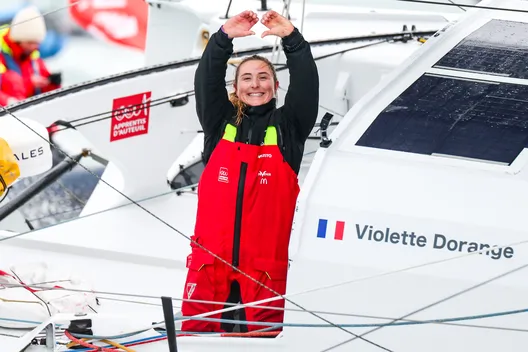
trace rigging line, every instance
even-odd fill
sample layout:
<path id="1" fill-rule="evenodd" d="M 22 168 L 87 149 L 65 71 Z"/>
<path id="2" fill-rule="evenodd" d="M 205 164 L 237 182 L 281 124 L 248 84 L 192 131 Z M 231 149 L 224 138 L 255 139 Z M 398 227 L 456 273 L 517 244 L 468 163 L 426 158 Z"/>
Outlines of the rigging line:
<path id="1" fill-rule="evenodd" d="M 462 10 L 462 11 L 466 12 L 466 9 L 465 9 L 459 5 L 453 2 L 453 0 L 448 0 L 449 2 L 455 5 L 458 5 L 456 6 Z"/>
<path id="2" fill-rule="evenodd" d="M 319 311 L 314 310 L 313 312 L 320 314 L 334 315 L 339 316 L 353 318 L 358 318 L 377 319 L 402 321 L 401 325 L 416 325 L 425 324 L 448 325 L 463 327 L 484 329 L 513 331 L 518 332 L 528 332 L 528 329 L 522 329 L 510 328 L 499 326 L 479 325 L 454 323 L 451 321 L 456 321 L 473 320 L 514 314 L 525 313 L 528 309 L 516 309 L 518 310 L 506 311 L 466 316 L 436 319 L 429 319 L 425 320 L 421 319 L 400 319 L 392 317 L 383 317 L 370 315 Z M 161 303 L 153 303 L 140 301 L 128 300 L 113 298 L 98 297 L 99 299 L 145 305 L 161 307 Z M 306 313 L 305 311 L 294 308 L 288 308 L 261 306 L 253 306 L 253 308 L 257 308 L 282 311 L 290 311 L 300 313 Z M 193 302 L 207 304 L 216 304 L 235 305 L 237 303 L 208 301 L 201 300 L 181 299 L 181 301 Z M 318 324 L 295 324 L 299 327 L 313 327 Z M 329 327 L 329 325 L 319 326 L 316 327 Z M 292 326 L 288 324 L 284 326 Z M 382 323 L 377 323 L 376 326 Z"/>
<path id="3" fill-rule="evenodd" d="M 88 121 L 80 123 L 73 125 L 72 123 L 72 127 L 76 128 L 79 127 L 107 120 L 113 117 L 113 111 L 105 113 L 109 115 L 93 120 Z M 149 108 L 151 108 L 162 105 L 168 103 L 168 101 L 163 101 L 154 104 L 150 104 Z M 57 132 L 68 129 L 71 127 L 66 127 L 59 129 L 55 130 L 55 132 Z M 194 95 L 194 92 L 192 95 L 188 95 L 190 96 Z"/>
<path id="4" fill-rule="evenodd" d="M 72 279 L 62 279 L 60 280 L 45 281 L 34 283 L 33 283 L 17 286 L 17 288 L 22 287 L 33 287 L 37 288 L 42 287 L 47 287 L 46 291 L 50 289 L 54 289 L 54 287 L 42 286 L 41 285 L 57 284 L 60 283 L 72 282 Z M 0 291 L 6 290 L 13 287 L 5 287 L 3 283 L 1 284 L 0 285 Z"/>
<path id="5" fill-rule="evenodd" d="M 479 9 L 490 10 L 505 11 L 525 13 L 528 13 L 528 10 L 517 9 L 507 8 L 502 8 L 486 6 L 459 4 L 454 2 L 448 3 L 447 3 L 436 1 L 414 0 L 393 0 L 396 1 L 415 3 L 420 3 L 434 5 L 452 6 Z"/>
<path id="6" fill-rule="evenodd" d="M 209 318 L 194 318 L 191 320 L 201 321 L 227 323 L 252 325 L 255 326 L 270 326 L 275 329 L 279 327 L 308 328 L 334 328 L 330 325 L 302 323 L 284 323 L 266 322 L 231 319 Z M 484 316 L 466 316 L 433 320 L 428 320 L 417 322 L 392 322 L 388 324 L 381 323 L 357 324 L 338 324 L 341 326 L 349 328 L 355 328 L 376 327 L 380 328 L 388 326 L 396 326 L 419 325 L 428 324 L 436 322 L 471 320 L 482 319 L 493 317 L 489 315 Z M 108 336 L 97 336 L 98 339 L 103 338 L 114 339 L 124 338 L 124 335 L 131 336 L 131 333 L 124 333 L 123 335 Z M 502 312 L 501 316 L 524 313 L 526 313 L 526 309 L 522 310 Z M 185 316 L 177 316 L 174 320 L 179 322 L 187 320 Z M 89 336 L 91 335 L 79 335 L 77 336 L 82 337 Z M 162 322 L 154 325 L 166 323 Z"/>
<path id="7" fill-rule="evenodd" d="M 364 324 L 340 324 L 340 326 L 351 328 L 356 328 L 392 326 L 404 326 L 430 324 L 447 323 L 449 321 L 455 321 L 483 319 L 499 316 L 503 316 L 524 313 L 528 312 L 528 308 L 522 310 L 508 311 L 480 316 L 466 316 L 460 317 L 439 319 L 434 321 L 430 320 L 415 322 L 408 322 L 406 321 L 389 324 L 378 323 Z M 260 322 L 242 320 L 220 319 L 214 318 L 193 318 L 198 321 L 202 321 L 223 322 L 235 324 L 243 324 L 257 326 L 272 326 L 258 330 L 263 331 L 275 330 L 279 327 L 306 328 L 330 328 L 333 326 L 327 325 L 299 323 L 286 323 Z M 127 332 L 116 335 L 107 336 L 97 335 L 88 335 L 75 333 L 75 336 L 81 338 L 112 339 L 120 339 L 134 336 L 139 333 L 158 328 L 164 328 L 165 321 L 153 324 L 149 329 L 144 329 L 140 331 Z M 187 317 L 177 316 L 174 321 L 180 322 Z M 205 334 L 217 336 L 215 332 L 203 332 L 198 334 L 203 335 Z M 15 319 L 5 318 L 6 321 L 19 321 Z M 505 331 L 512 331 L 508 327 Z M 512 329 L 515 331 L 520 329 Z M 477 325 L 476 327 L 483 327 Z"/>
<path id="8" fill-rule="evenodd" d="M 460 327 L 507 331 L 528 333 L 528 329 L 521 329 L 496 326 L 484 325 L 467 324 L 448 322 L 456 319 L 461 321 L 476 317 L 486 317 L 490 315 L 508 315 L 508 313 L 515 314 L 526 312 L 528 309 L 521 309 L 523 310 L 506 311 L 504 312 L 490 313 L 482 315 L 451 318 L 447 318 L 431 320 L 425 320 L 407 319 L 403 318 L 398 320 L 412 324 L 422 324 L 445 325 Z M 357 314 L 333 312 L 319 311 L 314 310 L 315 313 L 347 317 L 360 318 L 374 319 L 393 320 L 398 318 Z M 163 304 L 140 301 L 122 299 L 98 296 L 98 299 L 112 301 L 128 303 L 161 307 Z M 305 313 L 305 311 L 294 308 L 286 308 L 267 306 L 253 306 L 253 308 L 257 308 L 281 311 L 291 311 L 301 313 Z M 198 300 L 193 300 L 181 299 L 181 301 L 191 301 L 199 303 L 210 304 L 237 305 L 235 303 Z M 272 328 L 263 328 L 262 331 L 275 328 L 271 327 Z M 173 307 L 177 309 L 182 308 L 177 306 Z"/>
<path id="9" fill-rule="evenodd" d="M 506 311 L 481 315 L 474 315 L 445 318 L 434 319 L 415 321 L 398 321 L 398 318 L 390 319 L 394 321 L 387 323 L 340 323 L 339 326 L 346 328 L 363 328 L 374 327 L 381 328 L 389 326 L 406 326 L 425 325 L 451 322 L 456 321 L 474 320 L 487 319 L 502 316 L 514 315 L 528 312 L 528 309 L 523 309 L 521 310 Z M 261 326 L 271 326 L 275 328 L 280 327 L 307 328 L 333 328 L 333 326 L 326 324 L 296 323 L 259 322 L 243 320 L 236 320 L 217 318 L 203 318 L 183 316 L 177 316 L 174 321 L 181 321 L 186 320 L 201 321 L 226 323 L 254 325 Z"/>
<path id="10" fill-rule="evenodd" d="M 142 103 L 138 103 L 130 105 L 129 107 L 127 107 L 109 110 L 104 112 L 91 115 L 67 121 L 72 123 L 81 121 L 87 119 L 101 116 L 107 114 L 111 114 L 129 109 L 131 107 L 138 107 L 144 104 Z M 165 102 L 169 102 L 171 98 L 177 98 L 175 97 L 185 96 L 189 94 L 194 94 L 194 90 L 190 90 L 188 91 L 169 95 L 155 99 L 149 100 L 150 104 L 158 102 L 162 101 Z"/>
<path id="11" fill-rule="evenodd" d="M 72 125 L 70 126 L 64 126 L 60 125 L 54 132 L 58 132 L 72 128 L 76 128 L 81 126 L 88 125 L 93 123 L 100 122 L 112 118 L 114 113 L 118 111 L 124 110 L 127 108 L 121 108 L 100 113 L 89 116 L 84 117 L 69 121 L 66 121 Z M 149 106 L 151 108 L 165 104 L 170 102 L 170 100 L 164 100 L 173 96 L 168 96 L 166 97 L 157 99 L 155 104 L 152 104 L 153 100 Z M 187 91 L 189 92 L 182 93 L 174 96 L 184 95 L 188 97 L 195 95 L 194 91 Z M 76 124 L 74 125 L 73 123 L 93 118 L 99 116 L 103 116 L 101 118 L 81 123 Z M 131 107 L 137 107 L 143 104 L 143 103 L 135 104 L 129 106 Z"/>
<path id="12" fill-rule="evenodd" d="M 201 244 L 191 238 L 140 204 L 97 175 L 81 163 L 77 162 L 61 149 L 38 133 L 31 127 L 21 120 L 5 107 L 0 106 L 6 113 L 10 115 L 23 125 L 42 139 L 47 143 L 54 147 L 60 152 L 97 178 L 106 185 L 141 209 L 148 214 L 189 241 L 194 244 L 220 261 L 258 285 L 266 289 L 275 295 L 296 306 L 308 312 L 318 319 L 322 320 L 351 335 L 358 336 L 349 330 L 339 327 L 327 319 L 311 312 L 299 304 L 293 301 L 264 284 L 233 265 Z M 369 340 L 361 338 L 362 340 L 382 349 L 391 352 L 393 352 Z"/>
<path id="13" fill-rule="evenodd" d="M 347 52 L 366 48 L 384 43 L 388 43 L 390 39 L 384 39 L 377 42 L 370 43 L 355 47 L 349 48 L 339 51 L 331 53 L 317 57 L 317 61 L 323 59 L 337 55 L 346 53 Z"/>
<path id="14" fill-rule="evenodd" d="M 33 291 L 29 289 L 29 286 L 22 281 L 16 272 L 12 271 L 11 270 L 12 275 L 20 282 L 21 286 L 25 288 L 27 290 L 40 301 L 43 303 L 47 310 L 50 317 L 52 316 L 52 314 L 48 304 L 45 300 L 37 295 L 36 292 Z"/>
<path id="15" fill-rule="evenodd" d="M 460 296 L 494 281 L 512 274 L 521 270 L 528 267 L 528 263 L 494 277 L 484 281 L 458 292 L 444 298 L 412 312 L 381 326 L 375 328 L 360 335 L 360 336 L 364 336 L 381 329 L 389 325 L 393 324 L 399 320 L 406 318 L 410 316 L 428 309 L 450 300 L 458 296 Z M 354 341 L 356 337 L 353 338 L 340 343 L 320 352 L 326 352 L 342 346 L 350 342 Z"/>
<path id="16" fill-rule="evenodd" d="M 138 107 L 144 104 L 142 103 L 134 104 L 127 108 L 121 108 L 107 111 L 71 120 L 65 120 L 74 127 L 82 126 L 89 124 L 93 122 L 98 122 L 112 117 L 115 112 L 122 111 L 131 107 Z M 155 99 L 150 101 L 150 107 L 154 107 L 160 105 L 170 102 L 171 98 L 187 96 L 194 96 L 194 90 L 190 91 L 184 92 Z M 102 118 L 95 120 L 90 121 L 80 124 L 73 125 L 74 123 L 102 116 Z M 58 126 L 58 128 L 53 132 L 57 132 L 65 130 L 72 128 L 68 126 Z"/>
<path id="17" fill-rule="evenodd" d="M 400 318 L 374 316 L 345 313 L 340 313 L 320 311 L 312 311 L 317 313 L 353 317 L 376 319 L 394 320 L 388 324 L 380 323 L 358 324 L 339 324 L 340 326 L 349 327 L 390 326 L 431 324 L 442 325 L 452 325 L 454 326 L 520 332 L 528 332 L 528 330 L 512 328 L 482 325 L 451 323 L 454 321 L 458 321 L 482 319 L 508 315 L 525 313 L 528 309 L 521 309 L 474 315 L 455 317 L 434 319 L 420 320 Z M 322 328 L 334 327 L 331 325 L 293 323 L 270 323 L 276 326 L 286 326 L 303 328 L 304 327 L 324 327 Z M 157 303 L 144 302 L 127 300 L 98 296 L 98 299 L 117 301 L 155 306 L 161 306 Z M 268 307 L 262 306 L 262 308 L 288 311 L 307 312 L 301 310 L 289 308 Z M 187 318 L 193 318 L 190 320 L 221 321 L 213 318 L 207 319 L 196 317 L 182 317 L 180 316 L 175 319 L 180 320 Z M 99 293 L 96 291 L 62 288 L 61 290 L 76 292 L 95 293 Z M 55 290 L 59 288 L 36 286 L 39 284 L 32 284 L 28 287 L 40 288 L 44 291 Z M 111 338 L 118 338 L 128 336 L 138 333 L 138 331 L 145 331 L 145 329 L 135 331 L 116 336 L 111 336 Z M 172 298 L 173 300 L 206 303 L 215 303 L 208 301 Z M 5 284 L 13 288 L 26 287 L 20 284 Z M 164 325 L 162 322 L 149 327 L 151 328 Z M 144 297 L 159 299 L 159 297 L 149 296 Z M 225 305 L 234 305 L 234 303 L 225 302 Z M 400 320 L 403 322 L 394 324 L 394 321 Z M 0 320 L 11 320 L 6 318 L 0 318 Z M 110 336 L 105 336 L 105 338 L 110 338 Z M 259 325 L 267 325 L 263 323 Z M 115 295 L 120 295 L 116 292 Z M 234 322 L 230 320 L 227 322 Z"/>

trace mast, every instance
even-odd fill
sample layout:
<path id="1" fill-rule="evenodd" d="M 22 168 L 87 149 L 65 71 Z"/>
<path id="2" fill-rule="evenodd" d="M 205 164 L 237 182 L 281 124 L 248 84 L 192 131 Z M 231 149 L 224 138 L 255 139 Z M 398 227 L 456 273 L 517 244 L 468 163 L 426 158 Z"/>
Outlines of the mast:
<path id="1" fill-rule="evenodd" d="M 259 11 L 268 11 L 269 9 L 267 5 L 267 0 L 261 0 L 261 9 L 260 7 Z"/>

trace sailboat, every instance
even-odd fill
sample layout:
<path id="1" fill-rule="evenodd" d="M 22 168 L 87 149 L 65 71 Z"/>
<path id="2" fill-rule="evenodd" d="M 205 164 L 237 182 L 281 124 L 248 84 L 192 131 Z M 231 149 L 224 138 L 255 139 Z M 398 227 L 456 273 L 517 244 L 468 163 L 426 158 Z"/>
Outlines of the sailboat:
<path id="1" fill-rule="evenodd" d="M 17 266 L 30 261 L 45 261 L 50 268 L 75 271 L 77 280 L 66 274 L 58 275 L 72 285 L 83 280 L 82 288 L 69 292 L 88 293 L 84 298 L 75 297 L 77 312 L 52 314 L 48 319 L 34 320 L 2 317 L 2 321 L 34 328 L 19 337 L 10 330 L 0 337 L 5 350 L 54 350 L 57 342 L 72 341 L 76 345 L 122 346 L 139 351 L 166 351 L 168 342 L 171 350 L 201 350 L 322 351 L 355 348 L 370 352 L 378 349 L 422 351 L 513 350 L 522 345 L 525 286 L 522 279 L 524 230 L 522 218 L 525 125 L 522 118 L 524 76 L 521 54 L 526 23 L 523 12 L 482 9 L 470 12 L 434 34 L 400 66 L 393 70 L 354 104 L 330 135 L 324 134 L 302 187 L 292 233 L 285 322 L 281 333 L 270 338 L 239 339 L 237 335 L 175 336 L 180 318 L 172 316 L 171 297 L 178 298 L 184 290 L 185 258 L 192 226 L 181 220 L 193 216 L 192 193 L 170 194 L 145 200 L 135 199 L 152 191 L 145 187 L 129 195 L 121 190 L 131 187 L 121 179 L 121 187 L 112 186 L 120 179 L 108 166 L 102 178 L 104 186 L 124 193 L 121 207 L 23 234 L 4 234 L 0 263 L 14 275 L 24 273 L 24 283 L 4 283 L 5 291 L 25 285 L 32 289 L 59 284 L 46 277 L 54 271 L 17 270 Z M 100 138 L 101 143 L 90 152 L 116 161 L 115 166 L 127 165 L 126 144 L 120 148 Z M 478 6 L 528 11 L 528 6 L 518 1 L 489 1 Z M 165 173 L 155 172 L 150 175 L 154 188 L 161 184 L 151 175 L 160 176 L 167 188 Z M 139 183 L 147 165 L 136 168 Z M 3 300 L 3 304 L 46 305 Z M 57 105 L 53 111 L 59 117 L 68 116 Z M 40 103 L 52 110 L 52 98 Z M 28 119 L 32 108 L 19 110 Z M 187 107 L 183 99 L 170 105 Z M 189 201 L 185 207 L 176 208 L 184 198 Z M 142 159 L 138 149 L 127 150 Z M 145 151 L 145 161 L 155 148 Z"/>

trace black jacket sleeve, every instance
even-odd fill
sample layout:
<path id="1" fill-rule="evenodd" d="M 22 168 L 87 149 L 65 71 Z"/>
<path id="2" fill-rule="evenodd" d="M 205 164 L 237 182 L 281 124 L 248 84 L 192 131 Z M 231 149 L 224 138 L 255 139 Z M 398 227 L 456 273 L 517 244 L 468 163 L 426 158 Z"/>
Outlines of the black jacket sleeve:
<path id="1" fill-rule="evenodd" d="M 290 75 L 290 81 L 283 108 L 286 119 L 291 119 L 291 126 L 293 126 L 300 141 L 305 142 L 314 126 L 318 115 L 319 99 L 319 79 L 317 67 L 311 52 L 309 43 L 305 40 L 296 27 L 291 34 L 282 39 L 282 44 L 287 60 L 287 65 Z"/>
<path id="2" fill-rule="evenodd" d="M 206 136 L 217 134 L 223 120 L 229 114 L 229 109 L 233 109 L 228 97 L 225 78 L 227 67 L 227 63 L 233 51 L 232 39 L 229 39 L 220 29 L 211 36 L 199 62 L 195 75 L 194 82 L 196 102 L 196 109 L 199 121 Z"/>

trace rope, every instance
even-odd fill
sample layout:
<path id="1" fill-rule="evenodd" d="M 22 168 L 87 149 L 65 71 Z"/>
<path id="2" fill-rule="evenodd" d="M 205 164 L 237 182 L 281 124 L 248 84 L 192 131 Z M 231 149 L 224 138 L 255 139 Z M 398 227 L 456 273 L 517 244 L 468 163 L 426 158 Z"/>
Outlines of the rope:
<path id="1" fill-rule="evenodd" d="M 105 339 L 102 339 L 101 342 L 102 342 L 120 349 L 125 351 L 126 352 L 135 352 L 135 350 L 130 349 L 125 346 L 118 343 L 117 342 Z M 72 341 L 66 345 L 67 348 L 71 348 L 77 346 L 83 346 L 78 343 L 74 341 Z M 82 338 L 81 341 L 87 342 L 93 339 L 86 338 Z M 94 351 L 99 351 L 99 349 L 95 350 L 91 350 Z M 104 347 L 106 346 L 102 346 L 100 347 Z"/>
<path id="2" fill-rule="evenodd" d="M 109 349 L 94 345 L 86 342 L 73 336 L 72 335 L 68 330 L 65 330 L 64 333 L 67 338 L 81 346 L 95 349 L 95 351 L 108 352 L 115 352 L 115 350 L 111 349 Z"/>
<path id="3" fill-rule="evenodd" d="M 341 316 L 344 317 L 365 318 L 370 319 L 393 320 L 397 318 L 383 316 L 347 313 L 327 311 L 323 311 L 311 310 L 317 314 Z M 513 331 L 520 332 L 528 332 L 528 329 L 507 328 L 494 326 L 460 324 L 430 320 L 429 323 L 466 327 L 481 328 L 485 329 Z M 130 300 L 126 300 L 103 297 L 98 297 L 98 299 L 146 305 L 157 306 L 161 307 L 162 305 L 158 303 L 154 303 Z M 288 311 L 304 313 L 304 311 L 294 308 L 286 308 L 267 306 L 261 306 L 257 305 L 252 307 L 255 308 L 270 310 Z M 189 300 L 197 303 L 208 304 L 221 304 L 227 306 L 232 306 L 237 305 L 237 303 L 196 300 Z M 491 318 L 492 314 L 505 315 L 520 313 L 527 311 L 528 313 L 528 309 L 522 309 L 524 310 L 506 311 L 507 312 L 492 313 L 488 314 Z M 403 321 L 416 322 L 423 322 L 422 320 L 399 319 Z M 180 307 L 174 305 L 174 308 L 179 309 Z M 479 316 L 483 318 L 487 315 L 486 314 Z M 469 316 L 467 320 L 472 320 Z M 475 317 L 479 317 L 477 314 Z"/>
<path id="4" fill-rule="evenodd" d="M 184 332 L 175 334 L 178 337 L 191 336 L 200 337 L 198 336 L 217 337 L 276 337 L 280 332 L 266 332 L 252 331 L 254 332 L 240 333 L 204 333 Z M 167 339 L 167 334 L 161 334 L 158 336 L 148 337 L 128 342 L 121 345 L 124 347 L 130 347 L 134 346 L 145 345 L 151 343 L 162 341 Z M 94 350 L 88 350 L 70 349 L 66 351 L 77 352 L 81 351 L 85 352 L 92 351 Z M 110 347 L 108 346 L 101 346 L 104 347 Z"/>
<path id="5" fill-rule="evenodd" d="M 520 309 L 509 311 L 460 317 L 427 320 L 421 321 L 398 322 L 386 324 L 382 323 L 366 324 L 338 324 L 342 327 L 351 328 L 381 327 L 390 326 L 420 325 L 427 324 L 445 324 L 449 322 L 482 319 L 515 314 L 526 313 L 528 309 Z M 177 332 L 177 336 L 188 336 L 225 337 L 253 337 L 276 336 L 279 332 L 273 332 L 257 331 L 246 333 L 214 333 L 192 332 Z M 125 346 L 130 346 L 155 342 L 166 339 L 166 335 L 144 338 L 140 340 L 133 341 L 122 344 Z M 292 324 L 285 323 L 276 325 L 286 327 L 296 327 L 323 328 L 332 327 L 331 325 L 315 324 Z M 88 335 L 87 338 L 98 339 L 117 339 L 129 336 L 120 335 L 111 337 L 103 336 L 96 336 Z M 483 328 L 483 326 L 458 325 L 466 327 L 476 327 Z M 527 330 L 512 329 L 515 331 L 527 332 Z M 233 323 L 232 319 L 225 322 Z M 509 328 L 498 328 L 509 330 Z M 75 334 L 78 337 L 83 336 Z M 249 323 L 244 321 L 244 323 Z"/>
<path id="6" fill-rule="evenodd" d="M 387 327 L 408 326 L 432 324 L 440 324 L 455 325 L 448 323 L 456 322 L 478 320 L 519 314 L 528 312 L 528 308 L 513 310 L 490 313 L 455 317 L 422 320 L 398 321 L 406 318 L 392 319 L 392 322 L 384 323 L 355 323 L 335 324 L 342 328 L 365 328 L 374 327 L 378 328 Z M 178 317 L 174 321 L 190 320 L 250 325 L 257 326 L 266 326 L 274 329 L 287 327 L 292 328 L 335 328 L 335 326 L 328 324 L 289 323 L 279 323 L 257 322 L 242 320 L 235 320 L 216 318 Z M 136 334 L 125 333 L 117 335 L 107 336 L 75 334 L 73 335 L 79 338 L 108 339 L 120 339 L 129 337 Z M 498 327 L 489 327 L 477 325 L 455 324 L 461 327 L 484 328 L 515 331 L 520 332 L 528 332 L 526 329 L 514 329 Z M 221 333 L 207 332 L 185 332 L 178 330 L 185 334 L 196 335 L 205 335 L 209 336 L 214 335 L 218 337 L 227 336 Z M 458 295 L 466 292 L 462 291 Z M 147 329 L 140 332 L 148 331 Z M 454 297 L 447 297 L 449 299 Z"/>
<path id="7" fill-rule="evenodd" d="M 484 319 L 503 316 L 519 314 L 528 312 L 528 308 L 524 309 L 514 310 L 491 313 L 465 316 L 448 318 L 444 318 L 425 320 L 405 321 L 399 322 L 396 320 L 401 320 L 405 318 L 397 319 L 393 319 L 393 322 L 387 323 L 374 323 L 352 324 L 335 324 L 343 328 L 364 328 L 373 327 L 396 326 L 406 326 L 432 324 L 439 324 L 462 321 L 466 321 Z M 261 326 L 269 326 L 275 328 L 287 327 L 298 328 L 334 328 L 334 326 L 327 324 L 288 323 L 277 323 L 255 322 L 240 320 L 234 320 L 215 318 L 178 317 L 176 320 L 181 320 L 181 318 L 188 318 L 191 320 L 214 322 L 237 324 L 241 324 Z M 528 332 L 528 330 L 523 331 Z"/>
<path id="8" fill-rule="evenodd" d="M 465 9 L 459 5 L 455 3 L 451 0 L 447 0 L 452 4 L 455 5 L 463 11 L 466 12 L 466 9 Z"/>

